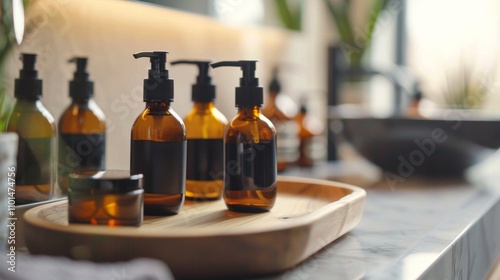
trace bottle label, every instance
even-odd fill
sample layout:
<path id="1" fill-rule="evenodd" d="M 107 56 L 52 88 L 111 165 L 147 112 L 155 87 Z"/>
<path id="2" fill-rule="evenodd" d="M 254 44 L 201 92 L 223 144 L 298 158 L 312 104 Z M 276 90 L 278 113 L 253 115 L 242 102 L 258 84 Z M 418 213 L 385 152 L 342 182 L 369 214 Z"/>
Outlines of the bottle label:
<path id="1" fill-rule="evenodd" d="M 25 138 L 19 137 L 19 143 L 17 161 L 16 185 L 20 186 L 27 185 L 51 185 L 52 181 L 52 176 L 54 171 L 54 166 L 52 154 L 55 148 L 55 137 L 37 138 Z"/>
<path id="2" fill-rule="evenodd" d="M 187 144 L 187 179 L 190 180 L 204 181 L 221 180 L 223 177 L 223 139 L 188 139 Z"/>
<path id="3" fill-rule="evenodd" d="M 145 193 L 154 194 L 184 194 L 185 190 L 186 172 L 186 141 L 180 142 L 160 142 L 144 140 L 131 140 L 131 172 L 134 174 L 143 174 L 143 186 Z"/>
<path id="4" fill-rule="evenodd" d="M 235 191 L 238 190 L 260 190 L 270 188 L 275 186 L 277 177 L 276 150 L 276 142 L 274 140 L 258 143 L 225 143 L 225 153 L 224 180 L 225 190 Z"/>
<path id="5" fill-rule="evenodd" d="M 58 165 L 59 175 L 63 176 L 75 171 L 94 170 L 104 170 L 105 164 L 105 134 L 71 134 L 61 133 L 59 138 L 58 161 Z"/>

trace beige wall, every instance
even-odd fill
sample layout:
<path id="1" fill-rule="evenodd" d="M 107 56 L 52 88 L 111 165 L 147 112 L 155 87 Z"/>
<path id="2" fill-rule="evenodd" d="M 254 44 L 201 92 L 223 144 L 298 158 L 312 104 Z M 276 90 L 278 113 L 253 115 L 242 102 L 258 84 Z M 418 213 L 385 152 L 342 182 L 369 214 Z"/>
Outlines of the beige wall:
<path id="1" fill-rule="evenodd" d="M 89 56 L 89 67 L 90 75 L 95 84 L 95 99 L 107 116 L 108 125 L 107 144 L 107 168 L 122 169 L 129 169 L 129 153 L 130 129 L 135 119 L 144 108 L 142 100 L 142 81 L 146 77 L 149 64 L 148 60 L 135 60 L 132 56 L 134 52 L 149 50 L 169 50 L 169 60 L 182 59 L 201 59 L 226 60 L 255 59 L 259 60 L 257 73 L 263 86 L 267 88 L 268 78 L 274 64 L 282 59 L 288 34 L 281 30 L 270 28 L 231 28 L 209 18 L 139 3 L 124 1 L 100 0 L 36 0 L 28 11 L 29 23 L 26 39 L 13 55 L 7 80 L 11 96 L 13 80 L 17 77 L 20 65 L 19 52 L 34 52 L 39 54 L 38 67 L 40 77 L 44 80 L 43 89 L 43 102 L 57 120 L 70 101 L 68 94 L 68 82 L 71 78 L 75 66 L 65 62 L 71 57 L 77 55 Z M 213 71 L 214 81 L 218 87 L 216 104 L 228 118 L 232 118 L 236 112 L 234 105 L 234 88 L 238 83 L 241 71 L 236 69 L 220 69 Z M 190 94 L 191 85 L 194 81 L 197 71 L 193 66 L 170 67 L 170 75 L 175 81 L 175 101 L 172 106 L 182 117 L 191 108 Z"/>

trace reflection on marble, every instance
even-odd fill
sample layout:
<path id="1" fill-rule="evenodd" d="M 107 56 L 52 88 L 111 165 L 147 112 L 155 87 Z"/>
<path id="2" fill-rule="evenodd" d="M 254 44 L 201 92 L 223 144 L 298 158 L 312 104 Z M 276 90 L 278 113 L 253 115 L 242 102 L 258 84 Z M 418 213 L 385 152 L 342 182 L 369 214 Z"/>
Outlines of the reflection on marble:
<path id="1" fill-rule="evenodd" d="M 464 182 L 406 182 L 413 187 L 408 188 L 403 185 L 396 189 L 382 188 L 367 188 L 366 206 L 363 218 L 357 227 L 316 254 L 295 268 L 278 275 L 261 278 L 270 280 L 285 279 L 415 279 L 485 279 L 491 267 L 500 256 L 500 194 L 473 187 Z"/>

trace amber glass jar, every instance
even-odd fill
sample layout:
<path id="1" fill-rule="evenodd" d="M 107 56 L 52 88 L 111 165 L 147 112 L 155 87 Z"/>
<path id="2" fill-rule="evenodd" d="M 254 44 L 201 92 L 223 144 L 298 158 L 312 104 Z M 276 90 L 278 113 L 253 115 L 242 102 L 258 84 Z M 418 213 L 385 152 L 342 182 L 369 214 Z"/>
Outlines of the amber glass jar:
<path id="1" fill-rule="evenodd" d="M 130 171 L 112 170 L 106 171 L 86 171 L 78 173 L 72 173 L 69 175 L 68 208 L 68 219 L 70 223 L 82 223 L 98 225 L 119 226 L 141 226 L 143 219 L 143 201 L 142 174 L 137 174 L 131 175 Z"/>

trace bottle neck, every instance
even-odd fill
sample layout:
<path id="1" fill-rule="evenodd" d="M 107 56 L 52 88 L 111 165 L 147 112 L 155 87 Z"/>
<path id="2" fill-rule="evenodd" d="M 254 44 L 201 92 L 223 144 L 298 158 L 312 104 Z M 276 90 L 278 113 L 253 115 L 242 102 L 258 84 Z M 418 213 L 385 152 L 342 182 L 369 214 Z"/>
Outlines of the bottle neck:
<path id="1" fill-rule="evenodd" d="M 151 110 L 152 111 L 164 111 L 170 109 L 170 102 L 165 101 L 163 102 L 146 102 L 146 108 Z"/>
<path id="2" fill-rule="evenodd" d="M 89 98 L 72 98 L 72 103 L 75 104 L 88 104 L 92 99 L 92 97 L 87 97 Z"/>
<path id="3" fill-rule="evenodd" d="M 238 114 L 240 117 L 249 118 L 259 118 L 261 114 L 261 108 L 259 105 L 255 105 L 251 107 L 238 107 Z"/>
<path id="4" fill-rule="evenodd" d="M 28 103 L 35 103 L 40 101 L 41 100 L 41 96 L 34 96 L 36 97 L 30 96 L 32 97 L 16 97 L 16 98 L 19 102 Z"/>
<path id="5" fill-rule="evenodd" d="M 214 108 L 214 102 L 212 101 L 208 102 L 194 102 L 193 108 L 196 110 L 200 111 L 204 111 L 209 110 L 213 108 Z"/>

